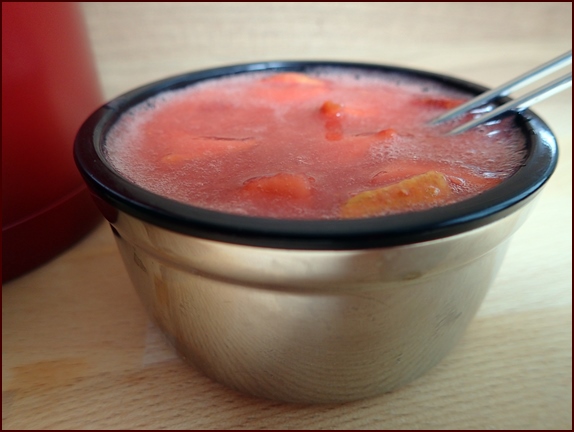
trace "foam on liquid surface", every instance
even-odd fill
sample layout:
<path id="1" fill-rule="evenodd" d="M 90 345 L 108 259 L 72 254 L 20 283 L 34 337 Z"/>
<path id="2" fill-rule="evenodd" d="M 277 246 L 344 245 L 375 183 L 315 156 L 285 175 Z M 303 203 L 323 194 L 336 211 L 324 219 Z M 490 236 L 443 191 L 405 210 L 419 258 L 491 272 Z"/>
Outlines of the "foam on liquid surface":
<path id="1" fill-rule="evenodd" d="M 315 219 L 335 219 L 341 217 L 341 208 L 350 199 L 361 192 L 385 187 L 424 172 L 437 171 L 445 174 L 453 193 L 445 204 L 466 199 L 494 186 L 514 173 L 525 157 L 524 136 L 507 119 L 457 136 L 444 136 L 454 123 L 430 127 L 427 122 L 469 97 L 425 82 L 410 81 L 395 75 L 338 72 L 326 69 L 309 75 L 254 73 L 212 80 L 157 96 L 123 115 L 107 137 L 106 150 L 110 162 L 127 179 L 155 193 L 196 206 L 236 214 L 282 218 Z M 423 210 L 434 204 L 422 202 L 407 209 L 392 212 Z"/>

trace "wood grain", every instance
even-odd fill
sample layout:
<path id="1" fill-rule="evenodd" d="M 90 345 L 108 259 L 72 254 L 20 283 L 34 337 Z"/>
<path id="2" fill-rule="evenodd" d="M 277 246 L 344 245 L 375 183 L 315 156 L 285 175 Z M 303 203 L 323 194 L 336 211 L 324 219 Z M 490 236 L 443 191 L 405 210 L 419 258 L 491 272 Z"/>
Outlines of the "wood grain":
<path id="1" fill-rule="evenodd" d="M 48 264 L 2 287 L 2 369 L 3 429 L 568 429 L 572 428 L 572 306 L 571 263 L 572 237 L 571 94 L 570 90 L 541 103 L 534 108 L 558 135 L 561 153 L 557 171 L 547 185 L 528 221 L 514 236 L 504 265 L 480 310 L 460 344 L 436 368 L 406 387 L 373 399 L 338 405 L 291 405 L 244 396 L 210 381 L 178 358 L 146 316 L 123 267 L 111 233 L 105 223 Z M 572 3 L 508 3 L 110 3 L 96 2 L 83 4 L 105 95 L 108 99 L 147 82 L 187 71 L 235 63 L 277 59 L 330 59 L 394 64 L 443 72 L 492 87 L 572 48 Z"/>

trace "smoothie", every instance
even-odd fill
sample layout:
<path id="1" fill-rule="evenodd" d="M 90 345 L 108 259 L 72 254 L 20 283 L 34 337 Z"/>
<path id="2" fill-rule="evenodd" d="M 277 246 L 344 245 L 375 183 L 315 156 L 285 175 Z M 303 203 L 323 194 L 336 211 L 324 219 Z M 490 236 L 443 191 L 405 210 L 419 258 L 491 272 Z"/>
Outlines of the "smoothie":
<path id="1" fill-rule="evenodd" d="M 409 80 L 396 74 L 354 72 L 323 69 L 312 73 L 284 72 L 256 72 L 205 81 L 180 90 L 162 93 L 124 114 L 109 133 L 106 142 L 107 157 L 116 170 L 132 182 L 152 192 L 195 206 L 233 214 L 288 219 L 333 219 L 370 217 L 424 210 L 465 200 L 497 185 L 516 171 L 525 158 L 525 137 L 510 119 L 495 122 L 456 136 L 445 136 L 454 123 L 428 127 L 431 119 L 467 100 L 470 96 L 424 81 Z"/>

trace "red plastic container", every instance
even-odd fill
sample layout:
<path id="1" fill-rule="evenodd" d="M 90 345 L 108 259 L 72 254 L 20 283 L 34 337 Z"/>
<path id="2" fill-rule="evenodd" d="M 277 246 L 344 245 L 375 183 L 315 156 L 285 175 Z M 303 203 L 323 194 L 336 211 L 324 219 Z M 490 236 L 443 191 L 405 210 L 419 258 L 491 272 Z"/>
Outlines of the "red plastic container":
<path id="1" fill-rule="evenodd" d="M 78 3 L 49 2 L 45 3 L 2 2 L 2 281 L 6 282 L 42 264 L 67 248 L 92 229 L 100 221 L 100 216 L 74 164 L 72 150 L 75 135 L 81 124 L 103 101 L 81 9 Z"/>

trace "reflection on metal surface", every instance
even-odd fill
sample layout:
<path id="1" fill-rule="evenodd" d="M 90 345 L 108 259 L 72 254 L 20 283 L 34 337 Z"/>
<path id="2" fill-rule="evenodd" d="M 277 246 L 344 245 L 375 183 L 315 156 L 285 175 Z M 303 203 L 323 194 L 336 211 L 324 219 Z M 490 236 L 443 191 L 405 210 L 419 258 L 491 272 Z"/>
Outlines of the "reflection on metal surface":
<path id="1" fill-rule="evenodd" d="M 113 226 L 117 242 L 133 283 L 147 310 L 181 355 L 213 379 L 241 391 L 266 398 L 298 402 L 336 402 L 354 400 L 377 395 L 401 386 L 421 375 L 441 360 L 460 338 L 479 307 L 501 263 L 510 235 L 521 225 L 532 203 L 516 212 L 487 226 L 463 234 L 429 242 L 389 248 L 347 251 L 305 251 L 264 248 L 224 243 L 187 236 L 156 227 L 120 212 Z"/>

